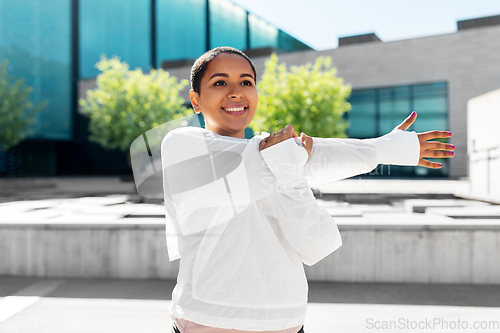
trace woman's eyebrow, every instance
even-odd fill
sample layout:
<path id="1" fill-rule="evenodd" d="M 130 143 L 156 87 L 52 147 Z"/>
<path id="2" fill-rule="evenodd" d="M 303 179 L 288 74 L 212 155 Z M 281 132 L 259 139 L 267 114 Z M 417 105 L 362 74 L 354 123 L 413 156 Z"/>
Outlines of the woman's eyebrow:
<path id="1" fill-rule="evenodd" d="M 224 73 L 215 73 L 208 79 L 210 80 L 215 77 L 221 76 L 224 77 L 228 77 L 228 74 Z"/>
<path id="2" fill-rule="evenodd" d="M 215 73 L 208 79 L 210 80 L 215 77 L 229 77 L 229 75 L 225 73 Z M 251 74 L 243 73 L 245 74 L 241 74 L 240 77 L 249 77 L 255 80 L 253 76 Z"/>
<path id="3" fill-rule="evenodd" d="M 244 73 L 246 74 L 241 74 L 240 77 L 249 77 L 255 80 L 254 76 L 250 75 L 252 74 L 248 74 Z"/>

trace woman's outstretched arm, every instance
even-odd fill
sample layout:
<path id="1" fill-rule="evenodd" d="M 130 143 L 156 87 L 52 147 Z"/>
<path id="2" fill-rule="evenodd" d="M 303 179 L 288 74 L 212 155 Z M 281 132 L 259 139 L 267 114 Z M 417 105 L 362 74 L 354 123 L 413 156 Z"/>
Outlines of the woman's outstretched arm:
<path id="1" fill-rule="evenodd" d="M 309 185 L 313 187 L 362 174 L 369 172 L 381 164 L 420 166 L 431 168 L 441 168 L 441 164 L 425 160 L 429 157 L 438 158 L 449 158 L 454 156 L 453 150 L 456 148 L 452 145 L 434 141 L 427 141 L 439 138 L 449 138 L 451 133 L 444 131 L 434 131 L 423 133 L 407 132 L 406 129 L 416 120 L 416 112 L 412 114 L 391 132 L 379 138 L 361 140 L 357 139 L 317 138 L 313 138 L 312 151 L 306 164 L 305 175 Z"/>

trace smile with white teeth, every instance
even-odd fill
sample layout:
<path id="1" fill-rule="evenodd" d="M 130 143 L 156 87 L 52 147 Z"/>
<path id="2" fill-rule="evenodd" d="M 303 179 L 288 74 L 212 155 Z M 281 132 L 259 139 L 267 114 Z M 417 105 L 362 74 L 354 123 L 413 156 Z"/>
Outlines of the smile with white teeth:
<path id="1" fill-rule="evenodd" d="M 224 108 L 225 111 L 235 112 L 238 111 L 242 111 L 246 108 L 244 107 L 241 107 L 237 108 Z"/>

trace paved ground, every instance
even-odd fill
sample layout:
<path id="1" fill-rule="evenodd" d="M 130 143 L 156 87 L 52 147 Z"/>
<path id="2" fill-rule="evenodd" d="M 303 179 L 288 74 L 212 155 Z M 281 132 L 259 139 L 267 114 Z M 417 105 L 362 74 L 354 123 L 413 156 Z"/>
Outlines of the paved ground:
<path id="1" fill-rule="evenodd" d="M 5 333 L 35 332 L 39 333 L 148 332 L 170 332 L 171 321 L 168 314 L 171 291 L 175 282 L 171 280 L 110 280 L 88 279 L 37 279 L 0 277 L 0 332 Z M 433 328 L 432 332 L 441 332 L 445 325 L 472 325 L 488 325 L 494 329 L 466 329 L 452 331 L 481 332 L 500 332 L 500 286 L 441 285 L 356 284 L 311 282 L 305 330 L 309 333 L 355 332 L 370 332 L 383 325 L 399 325 L 389 332 L 423 331 L 414 326 Z"/>
<path id="2" fill-rule="evenodd" d="M 311 282 L 308 310 L 305 327 L 306 333 L 354 332 L 418 332 L 427 330 L 433 332 L 500 332 L 500 286 L 367 284 Z M 0 277 L 0 333 L 29 332 L 45 333 L 104 332 L 170 332 L 171 323 L 168 313 L 171 292 L 175 282 L 170 280 L 37 279 L 16 277 Z M 161 217 L 163 208 L 158 200 L 145 200 L 134 194 L 133 183 L 123 183 L 116 179 L 105 178 L 59 182 L 30 180 L 0 184 L 0 224 L 19 223 L 88 223 L 90 214 L 94 223 L 139 223 L 140 219 Z M 437 190 L 432 194 L 428 193 L 429 184 L 411 183 L 405 192 L 403 188 L 393 192 L 386 190 L 390 183 L 378 183 L 379 195 L 375 196 L 369 191 L 360 191 L 360 186 L 369 188 L 370 184 L 354 183 L 356 191 L 330 191 L 334 194 L 320 196 L 319 204 L 335 216 L 339 224 L 374 224 L 378 222 L 427 224 L 431 220 L 441 224 L 461 224 L 473 227 L 500 225 L 500 206 L 477 201 L 465 200 L 451 195 L 458 188 L 463 190 L 464 183 L 433 183 Z"/>

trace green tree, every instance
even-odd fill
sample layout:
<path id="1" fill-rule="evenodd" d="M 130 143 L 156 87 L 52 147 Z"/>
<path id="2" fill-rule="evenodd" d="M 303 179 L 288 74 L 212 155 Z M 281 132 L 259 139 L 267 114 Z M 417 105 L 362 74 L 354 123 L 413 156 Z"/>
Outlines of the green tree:
<path id="1" fill-rule="evenodd" d="M 346 137 L 346 130 L 348 123 L 342 118 L 343 114 L 351 109 L 350 104 L 346 101 L 351 91 L 350 85 L 345 85 L 343 79 L 336 76 L 336 68 L 332 68 L 331 57 L 318 57 L 313 65 L 293 66 L 288 70 L 285 64 L 278 64 L 278 57 L 274 54 L 265 62 L 265 69 L 261 79 L 257 85 L 259 93 L 259 101 L 256 115 L 252 123 L 252 127 L 259 131 L 275 132 L 289 123 L 293 125 L 297 133 L 303 132 L 311 136 L 322 137 Z"/>
<path id="2" fill-rule="evenodd" d="M 8 62 L 4 61 L 0 66 L 0 151 L 6 150 L 16 145 L 31 134 L 29 128 L 35 121 L 35 115 L 46 105 L 45 101 L 36 107 L 29 99 L 29 96 L 32 91 L 31 87 L 24 85 L 24 79 L 17 80 L 8 74 Z"/>
<path id="3" fill-rule="evenodd" d="M 88 91 L 87 98 L 80 100 L 80 112 L 90 118 L 89 130 L 91 134 L 89 140 L 97 143 L 107 149 L 119 149 L 126 152 L 135 138 L 149 130 L 166 122 L 193 113 L 184 106 L 184 100 L 179 93 L 188 83 L 187 79 L 178 81 L 176 77 L 170 76 L 168 72 L 161 69 L 157 70 L 151 70 L 149 74 L 144 74 L 141 69 L 129 70 L 129 66 L 117 57 L 109 59 L 103 56 L 96 66 L 101 72 L 97 77 L 97 89 Z"/>

